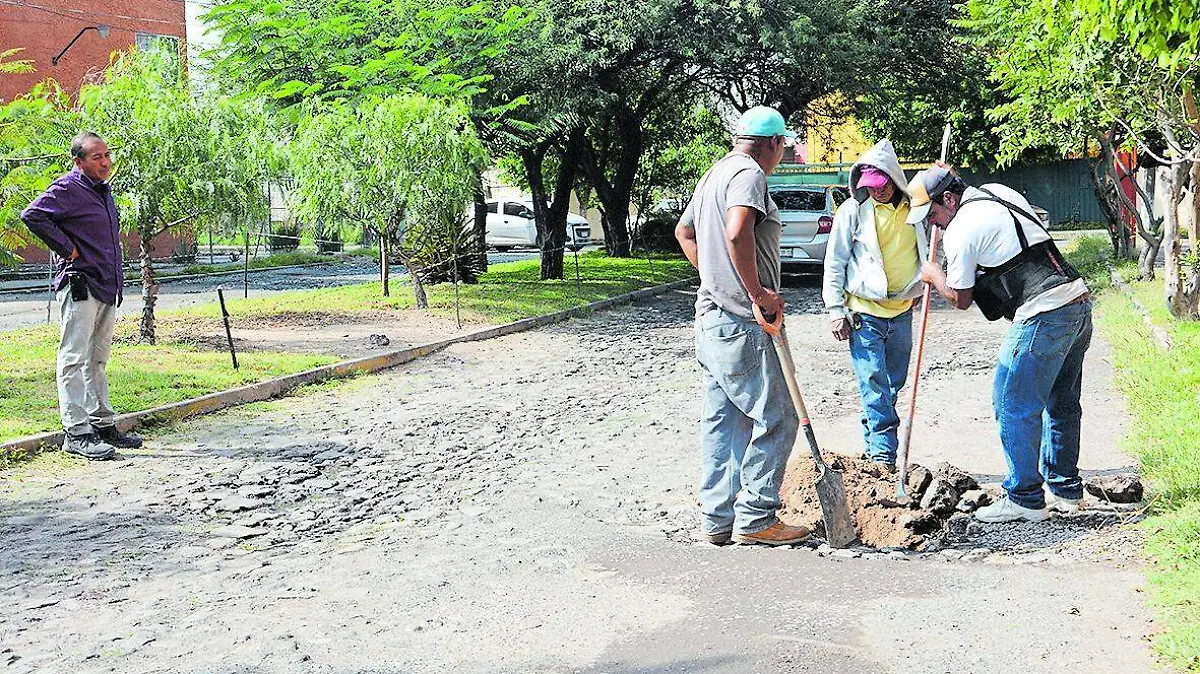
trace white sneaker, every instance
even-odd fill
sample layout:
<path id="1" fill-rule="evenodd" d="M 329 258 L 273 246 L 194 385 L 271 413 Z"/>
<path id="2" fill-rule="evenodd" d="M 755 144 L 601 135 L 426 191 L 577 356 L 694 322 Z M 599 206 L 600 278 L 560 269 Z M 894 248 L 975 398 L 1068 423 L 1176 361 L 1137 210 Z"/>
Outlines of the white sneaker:
<path id="1" fill-rule="evenodd" d="M 1078 512 L 1081 507 L 1081 499 L 1070 499 L 1056 496 L 1052 492 L 1048 492 L 1046 496 L 1046 502 L 1048 511 L 1064 514 L 1072 514 Z"/>
<path id="2" fill-rule="evenodd" d="M 1012 502 L 1009 498 L 1005 497 L 990 505 L 977 510 L 974 515 L 976 519 L 983 522 L 998 523 L 1022 520 L 1036 522 L 1045 520 L 1048 516 L 1046 508 L 1038 509 L 1026 508 Z"/>

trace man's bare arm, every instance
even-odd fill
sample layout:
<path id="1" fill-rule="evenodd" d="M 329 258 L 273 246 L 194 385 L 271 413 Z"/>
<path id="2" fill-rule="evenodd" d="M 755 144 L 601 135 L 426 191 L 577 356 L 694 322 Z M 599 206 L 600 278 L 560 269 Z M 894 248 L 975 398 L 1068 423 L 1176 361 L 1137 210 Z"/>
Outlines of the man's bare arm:
<path id="1" fill-rule="evenodd" d="M 681 247 L 685 255 L 694 268 L 699 269 L 698 250 L 695 227 L 680 221 L 675 228 L 675 236 Z"/>
<path id="2" fill-rule="evenodd" d="M 726 238 L 727 248 L 736 271 L 753 302 L 761 307 L 767 315 L 774 315 L 783 310 L 783 300 L 773 291 L 765 288 L 760 284 L 757 267 L 754 227 L 757 219 L 757 211 L 747 206 L 733 206 L 726 211 Z"/>
<path id="3" fill-rule="evenodd" d="M 950 288 L 947 284 L 946 277 L 940 266 L 928 261 L 923 263 L 921 276 L 923 280 L 934 285 L 938 292 L 959 310 L 966 310 L 971 306 L 973 299 L 973 288 L 959 289 Z"/>

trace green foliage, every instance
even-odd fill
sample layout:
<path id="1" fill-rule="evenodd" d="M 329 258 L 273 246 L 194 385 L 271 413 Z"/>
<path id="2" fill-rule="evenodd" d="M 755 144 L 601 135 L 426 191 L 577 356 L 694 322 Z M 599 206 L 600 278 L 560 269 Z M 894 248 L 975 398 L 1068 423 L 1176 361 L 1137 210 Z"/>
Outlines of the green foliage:
<path id="1" fill-rule="evenodd" d="M 413 94 L 364 101 L 356 106 L 343 102 L 308 105 L 291 148 L 295 186 L 292 192 L 296 216 L 308 222 L 361 223 L 399 244 L 401 257 L 415 256 L 412 260 L 418 267 L 449 259 L 455 250 L 464 251 L 461 214 L 473 195 L 476 177 L 485 166 L 486 155 L 468 119 L 466 104 Z"/>
<path id="2" fill-rule="evenodd" d="M 22 52 L 23 48 L 12 48 L 8 49 L 0 50 L 0 74 L 23 74 L 35 72 L 33 65 L 33 61 L 28 59 L 15 59 L 11 58 Z"/>
<path id="3" fill-rule="evenodd" d="M 214 6 L 204 18 L 223 35 L 215 54 L 214 78 L 235 92 L 270 98 L 287 108 L 312 98 L 330 99 L 383 98 L 402 92 L 421 93 L 432 96 L 469 97 L 480 93 L 491 77 L 491 63 L 504 53 L 511 36 L 530 19 L 523 9 L 485 0 L 467 5 L 445 2 L 416 2 L 412 0 L 335 0 L 327 3 L 310 0 L 235 0 Z"/>
<path id="4" fill-rule="evenodd" d="M 19 219 L 20 212 L 57 177 L 69 170 L 71 163 L 68 150 L 70 139 L 77 131 L 78 117 L 72 108 L 69 96 L 52 80 L 48 80 L 21 96 L 0 106 L 0 267 L 21 262 L 13 252 L 36 240 Z"/>
<path id="5" fill-rule="evenodd" d="M 291 148 L 296 184 L 294 191 L 296 213 L 301 219 L 369 222 L 376 231 L 400 234 L 405 226 L 446 211 L 452 204 L 457 214 L 472 196 L 475 172 L 481 169 L 486 156 L 467 119 L 465 105 L 417 95 L 408 95 L 368 101 L 356 107 L 343 102 L 312 106 L 300 125 Z"/>
<path id="6" fill-rule="evenodd" d="M 1092 30 L 1104 40 L 1131 46 L 1144 58 L 1156 61 L 1161 66 L 1173 71 L 1194 65 L 1194 60 L 1200 52 L 1200 4 L 1192 0 L 1078 0 L 1072 3 L 1080 8 L 1084 27 Z"/>
<path id="7" fill-rule="evenodd" d="M 900 64 L 884 64 L 866 77 L 866 84 L 855 105 L 855 116 L 869 138 L 890 138 L 905 157 L 917 160 L 932 160 L 938 156 L 940 148 L 940 131 L 948 122 L 953 129 L 952 162 L 977 167 L 989 167 L 996 164 L 1000 141 L 986 112 L 1004 100 L 990 82 L 986 54 L 976 46 L 962 42 L 953 21 L 961 17 L 961 6 L 947 1 L 930 0 L 916 3 L 884 3 L 875 8 L 867 22 L 891 52 L 908 54 Z"/>
<path id="8" fill-rule="evenodd" d="M 267 205 L 263 186 L 277 165 L 274 140 L 267 134 L 270 127 L 261 108 L 222 98 L 196 98 L 161 53 L 127 53 L 116 54 L 101 85 L 84 85 L 79 95 L 83 124 L 104 136 L 114 150 L 113 189 L 128 196 L 133 211 L 122 222 L 148 230 L 203 216 L 210 218 L 225 216 L 242 221 L 263 219 Z"/>
<path id="9" fill-rule="evenodd" d="M 691 105 L 680 108 L 659 109 L 647 125 L 647 145 L 644 155 L 643 166 L 634 189 L 635 201 L 640 211 L 663 198 L 689 198 L 697 182 L 712 164 L 729 151 L 732 133 L 723 120 L 705 105 Z"/>

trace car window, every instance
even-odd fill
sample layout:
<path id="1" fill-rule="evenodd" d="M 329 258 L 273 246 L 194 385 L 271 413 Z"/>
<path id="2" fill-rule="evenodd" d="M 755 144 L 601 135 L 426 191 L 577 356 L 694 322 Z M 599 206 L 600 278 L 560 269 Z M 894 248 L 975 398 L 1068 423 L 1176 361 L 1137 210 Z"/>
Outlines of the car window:
<path id="1" fill-rule="evenodd" d="M 824 190 L 776 190 L 771 192 L 771 196 L 780 210 L 789 211 L 824 211 L 826 207 L 826 198 Z"/>
<path id="2" fill-rule="evenodd" d="M 487 202 L 487 212 L 492 213 L 498 213 L 498 207 L 497 202 Z"/>
<path id="3" fill-rule="evenodd" d="M 848 192 L 845 188 L 835 187 L 830 190 L 831 195 L 833 202 L 833 209 L 836 210 L 849 196 Z"/>
<path id="4" fill-rule="evenodd" d="M 505 215 L 522 217 L 527 211 L 526 207 L 518 203 L 506 202 L 504 205 L 504 213 Z"/>

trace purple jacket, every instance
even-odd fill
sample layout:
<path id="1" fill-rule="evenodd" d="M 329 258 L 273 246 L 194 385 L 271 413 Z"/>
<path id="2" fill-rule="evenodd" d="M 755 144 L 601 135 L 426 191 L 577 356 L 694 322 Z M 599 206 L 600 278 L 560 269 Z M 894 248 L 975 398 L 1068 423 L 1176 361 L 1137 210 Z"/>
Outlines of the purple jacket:
<path id="1" fill-rule="evenodd" d="M 83 274 L 92 297 L 108 305 L 121 304 L 123 283 L 122 258 L 119 230 L 119 216 L 109 184 L 95 182 L 75 169 L 56 180 L 22 212 L 21 218 L 31 232 L 44 242 L 52 251 L 56 272 L 54 286 L 57 291 L 67 285 L 67 273 Z M 79 256 L 74 260 L 69 260 L 73 250 L 78 250 Z"/>

